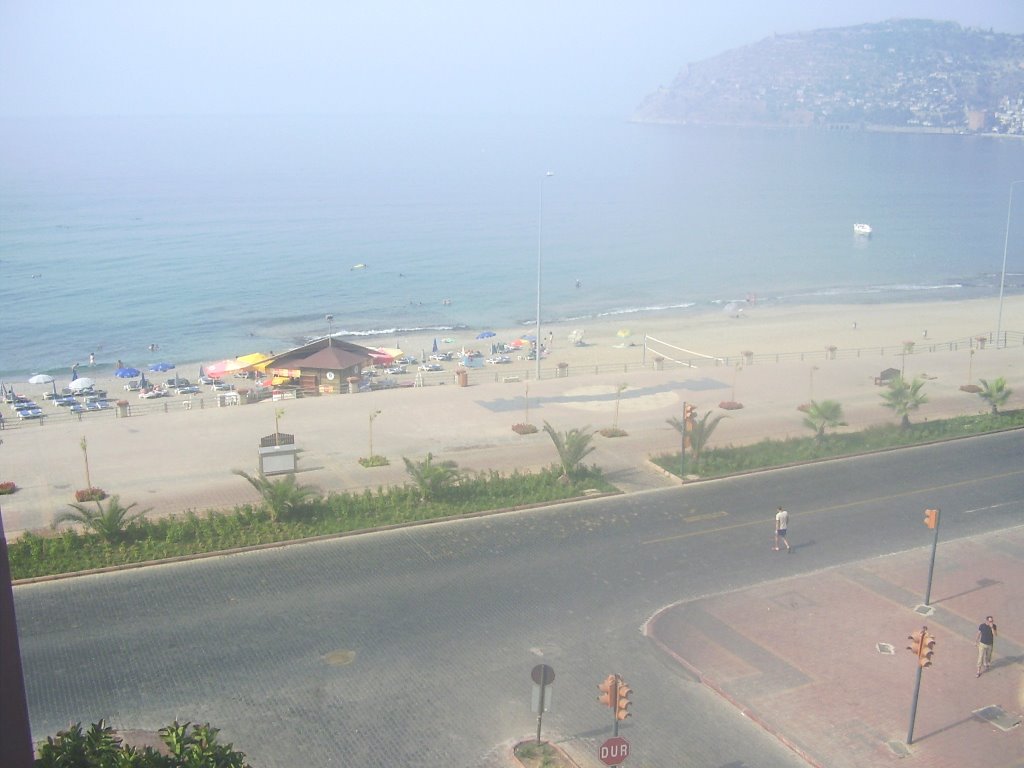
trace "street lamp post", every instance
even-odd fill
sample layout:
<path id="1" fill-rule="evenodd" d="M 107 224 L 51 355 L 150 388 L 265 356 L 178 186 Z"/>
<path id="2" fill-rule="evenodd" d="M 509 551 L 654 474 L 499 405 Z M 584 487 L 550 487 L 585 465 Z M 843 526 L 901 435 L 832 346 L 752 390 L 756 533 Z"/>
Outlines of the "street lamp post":
<path id="1" fill-rule="evenodd" d="M 539 381 L 541 375 L 541 305 L 543 232 L 544 181 L 554 175 L 554 171 L 548 171 L 539 180 L 538 238 L 537 257 L 537 281 L 535 347 L 536 377 Z"/>
<path id="2" fill-rule="evenodd" d="M 1007 257 L 1011 218 L 1014 186 L 1024 182 L 1024 180 L 1016 180 L 1010 183 L 1010 189 L 1004 246 L 999 295 L 999 304 L 995 344 L 997 349 L 1000 348 L 1001 329 L 1003 309 L 1004 289 L 1007 264 Z"/>
<path id="3" fill-rule="evenodd" d="M 326 314 L 325 317 L 329 325 L 328 342 L 328 346 L 332 346 L 333 328 L 333 321 L 334 317 L 333 314 Z"/>

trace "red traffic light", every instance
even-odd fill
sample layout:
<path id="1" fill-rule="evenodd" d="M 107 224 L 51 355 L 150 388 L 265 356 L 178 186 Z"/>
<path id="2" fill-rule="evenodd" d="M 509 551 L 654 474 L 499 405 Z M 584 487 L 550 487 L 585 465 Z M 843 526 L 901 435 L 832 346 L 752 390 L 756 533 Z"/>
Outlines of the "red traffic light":
<path id="1" fill-rule="evenodd" d="M 600 693 L 598 700 L 600 704 L 611 708 L 615 708 L 615 700 L 617 693 L 617 679 L 615 675 L 609 675 L 603 682 L 598 685 Z"/>
<path id="2" fill-rule="evenodd" d="M 930 529 L 934 529 L 938 526 L 939 510 L 935 509 L 926 509 L 924 512 L 924 524 Z"/>
<path id="3" fill-rule="evenodd" d="M 624 682 L 619 681 L 617 687 L 615 710 L 615 714 L 616 720 L 624 720 L 632 715 L 628 710 L 631 705 L 629 698 L 632 692 L 631 688 Z"/>

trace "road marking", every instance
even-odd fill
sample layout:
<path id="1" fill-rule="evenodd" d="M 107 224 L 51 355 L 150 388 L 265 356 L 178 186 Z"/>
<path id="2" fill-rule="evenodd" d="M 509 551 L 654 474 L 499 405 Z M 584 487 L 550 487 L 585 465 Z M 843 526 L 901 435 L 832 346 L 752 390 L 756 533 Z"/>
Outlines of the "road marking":
<path id="1" fill-rule="evenodd" d="M 998 509 L 1002 507 L 1010 506 L 1019 503 L 1019 501 L 1011 501 L 979 508 L 964 510 L 962 514 L 970 514 Z"/>
<path id="2" fill-rule="evenodd" d="M 915 489 L 903 492 L 882 496 L 795 513 L 791 512 L 789 517 L 802 517 L 820 513 L 833 512 L 867 504 L 887 501 L 920 494 L 931 491 L 936 491 L 987 482 L 994 479 L 1000 479 L 1017 475 L 1024 474 L 1024 470 L 1018 470 L 982 477 L 976 477 L 926 489 Z M 671 535 L 641 542 L 644 545 L 661 543 L 703 535 L 714 534 L 745 527 L 765 525 L 765 519 L 759 518 L 754 520 Z M 721 516 L 711 512 L 709 516 Z"/>
<path id="3" fill-rule="evenodd" d="M 729 512 L 722 510 L 717 512 L 695 515 L 694 515 L 683 518 L 683 522 L 689 523 L 718 518 L 727 516 Z"/>

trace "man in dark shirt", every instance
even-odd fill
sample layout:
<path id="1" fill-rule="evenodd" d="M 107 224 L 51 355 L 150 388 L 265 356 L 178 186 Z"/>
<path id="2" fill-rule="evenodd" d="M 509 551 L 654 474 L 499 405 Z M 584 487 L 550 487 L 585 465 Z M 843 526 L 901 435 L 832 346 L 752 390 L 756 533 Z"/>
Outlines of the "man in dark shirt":
<path id="1" fill-rule="evenodd" d="M 994 642 L 994 638 L 997 633 L 997 627 L 992 616 L 987 616 L 985 622 L 979 625 L 977 636 L 978 650 L 977 672 L 976 677 L 980 677 L 983 669 L 987 672 L 990 668 Z"/>

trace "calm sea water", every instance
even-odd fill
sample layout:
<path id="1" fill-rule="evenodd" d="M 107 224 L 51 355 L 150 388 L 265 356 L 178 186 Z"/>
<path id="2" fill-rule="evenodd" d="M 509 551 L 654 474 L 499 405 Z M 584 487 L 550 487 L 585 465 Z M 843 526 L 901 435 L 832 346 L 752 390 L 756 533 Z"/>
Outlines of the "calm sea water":
<path id="1" fill-rule="evenodd" d="M 1024 179 L 1024 143 L 977 137 L 678 127 L 630 124 L 617 119 L 423 119 L 212 117 L 182 118 L 7 120 L 0 124 L 0 377 L 12 379 L 40 371 L 61 373 L 93 352 L 101 365 L 214 360 L 255 351 L 282 350 L 328 330 L 325 314 L 334 314 L 333 330 L 359 334 L 435 327 L 469 339 L 482 329 L 531 322 L 535 315 L 538 251 L 542 255 L 544 321 L 653 311 L 720 311 L 721 302 L 754 294 L 768 302 L 859 302 L 992 296 L 998 291 L 1011 180 Z M 1011 220 L 1008 291 L 1024 291 L 1024 189 L 1021 184 Z M 851 226 L 861 220 L 876 229 L 871 239 L 854 237 Z"/>

